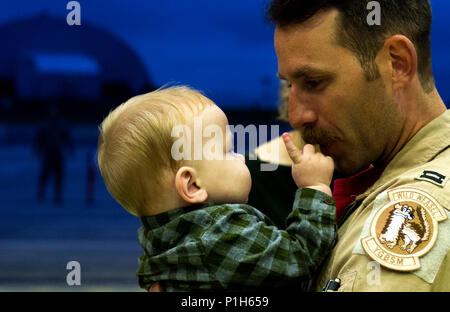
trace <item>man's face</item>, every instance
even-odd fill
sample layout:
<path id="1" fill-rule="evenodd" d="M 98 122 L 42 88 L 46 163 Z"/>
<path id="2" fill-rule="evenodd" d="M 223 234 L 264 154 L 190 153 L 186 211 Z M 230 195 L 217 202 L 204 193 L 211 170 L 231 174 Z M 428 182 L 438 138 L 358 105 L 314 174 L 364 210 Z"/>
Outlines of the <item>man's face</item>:
<path id="1" fill-rule="evenodd" d="M 351 174 L 366 168 L 372 163 L 382 158 L 398 128 L 395 123 L 396 109 L 391 93 L 386 87 L 381 78 L 368 82 L 359 61 L 352 52 L 338 45 L 335 38 L 337 10 L 332 9 L 316 14 L 313 19 L 305 24 L 297 24 L 284 27 L 276 27 L 274 42 L 278 59 L 279 77 L 290 82 L 289 119 L 292 126 L 300 130 L 306 143 L 319 144 L 322 152 L 334 159 L 338 171 L 347 174 Z"/>

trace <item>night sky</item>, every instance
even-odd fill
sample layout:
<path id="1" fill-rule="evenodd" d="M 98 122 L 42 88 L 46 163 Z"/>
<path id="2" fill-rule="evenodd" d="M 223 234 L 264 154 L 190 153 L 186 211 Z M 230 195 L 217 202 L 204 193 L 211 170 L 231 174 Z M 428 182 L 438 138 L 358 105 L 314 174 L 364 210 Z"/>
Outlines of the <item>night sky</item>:
<path id="1" fill-rule="evenodd" d="M 169 82 L 187 84 L 203 91 L 220 105 L 228 107 L 275 108 L 278 81 L 276 77 L 277 67 L 276 57 L 273 45 L 273 27 L 264 21 L 264 7 L 267 0 L 167 0 L 163 1 L 143 0 L 81 0 L 81 23 L 93 24 L 116 35 L 133 48 L 147 66 L 149 78 L 157 87 Z M 432 0 L 434 19 L 432 39 L 433 49 L 433 65 L 439 92 L 446 102 L 450 102 L 450 61 L 448 57 L 450 50 L 450 42 L 448 32 L 450 9 L 450 2 L 446 0 Z M 66 8 L 68 1 L 56 0 L 17 0 L 15 1 L 2 1 L 0 8 L 0 24 L 19 18 L 28 17 L 42 12 L 46 12 L 64 19 L 68 12 Z"/>

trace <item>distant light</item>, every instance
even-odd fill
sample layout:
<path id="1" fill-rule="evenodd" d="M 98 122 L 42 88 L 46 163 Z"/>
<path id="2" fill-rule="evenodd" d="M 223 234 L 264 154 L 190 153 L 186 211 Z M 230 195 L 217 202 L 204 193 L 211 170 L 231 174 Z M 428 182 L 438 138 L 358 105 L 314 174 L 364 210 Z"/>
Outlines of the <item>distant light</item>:
<path id="1" fill-rule="evenodd" d="M 55 73 L 78 74 L 100 74 L 100 67 L 97 61 L 93 58 L 89 56 L 83 54 L 77 53 L 33 53 L 32 58 L 37 70 L 42 73 Z"/>

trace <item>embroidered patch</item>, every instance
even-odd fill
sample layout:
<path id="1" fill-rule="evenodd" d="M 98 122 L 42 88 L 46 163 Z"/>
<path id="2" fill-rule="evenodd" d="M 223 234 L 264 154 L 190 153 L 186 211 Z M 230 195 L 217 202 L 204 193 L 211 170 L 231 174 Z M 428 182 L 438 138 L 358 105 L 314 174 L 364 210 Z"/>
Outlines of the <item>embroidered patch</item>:
<path id="1" fill-rule="evenodd" d="M 419 258 L 429 252 L 436 242 L 438 234 L 438 222 L 443 221 L 447 219 L 447 214 L 441 205 L 429 194 L 421 190 L 413 188 L 401 188 L 388 191 L 389 202 L 383 206 L 375 213 L 370 226 L 370 235 L 361 239 L 361 243 L 365 251 L 371 258 L 387 268 L 400 271 L 411 271 L 419 269 L 421 266 Z"/>
<path id="2" fill-rule="evenodd" d="M 443 188 L 448 181 L 450 177 L 441 174 L 435 171 L 428 170 L 424 170 L 422 174 L 414 179 L 419 180 L 430 182 Z"/>

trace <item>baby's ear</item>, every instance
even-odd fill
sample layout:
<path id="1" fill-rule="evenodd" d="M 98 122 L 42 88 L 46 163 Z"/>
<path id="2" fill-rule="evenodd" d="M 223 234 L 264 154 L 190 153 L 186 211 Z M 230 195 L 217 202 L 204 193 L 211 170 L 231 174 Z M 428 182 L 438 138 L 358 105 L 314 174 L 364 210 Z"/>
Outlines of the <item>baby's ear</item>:
<path id="1" fill-rule="evenodd" d="M 196 175 L 196 171 L 192 167 L 184 166 L 179 168 L 175 176 L 175 183 L 176 189 L 179 195 L 187 202 L 192 204 L 196 204 L 205 202 L 208 196 L 207 192 L 204 188 L 200 186 L 198 179 Z"/>

